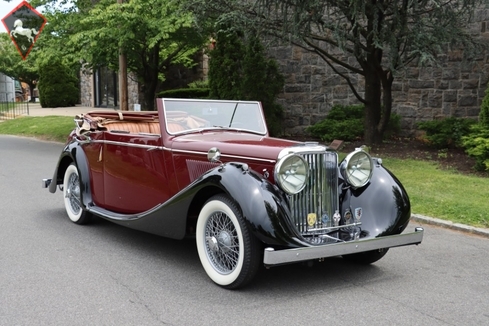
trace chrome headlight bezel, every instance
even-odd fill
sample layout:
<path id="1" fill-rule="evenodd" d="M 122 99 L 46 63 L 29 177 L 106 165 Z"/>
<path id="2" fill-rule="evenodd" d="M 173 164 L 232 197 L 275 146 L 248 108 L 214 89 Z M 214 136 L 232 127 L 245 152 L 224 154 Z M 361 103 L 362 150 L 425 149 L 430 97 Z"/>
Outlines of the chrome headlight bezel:
<path id="1" fill-rule="evenodd" d="M 275 183 L 284 191 L 289 195 L 293 195 L 298 193 L 303 190 L 307 183 L 309 172 L 309 167 L 307 162 L 302 156 L 295 154 L 288 154 L 280 159 L 276 164 L 274 170 L 274 175 Z"/>
<path id="2" fill-rule="evenodd" d="M 361 149 L 357 149 L 346 156 L 340 166 L 340 172 L 345 180 L 351 187 L 355 189 L 362 188 L 370 182 L 373 172 L 374 165 L 371 156 L 365 151 Z M 367 163 L 367 166 L 364 164 Z"/>

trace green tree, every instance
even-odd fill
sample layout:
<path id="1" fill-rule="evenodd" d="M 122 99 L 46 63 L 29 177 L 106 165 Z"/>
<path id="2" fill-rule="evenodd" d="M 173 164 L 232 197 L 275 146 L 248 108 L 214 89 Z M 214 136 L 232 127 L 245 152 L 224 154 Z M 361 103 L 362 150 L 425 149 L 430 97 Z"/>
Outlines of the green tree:
<path id="1" fill-rule="evenodd" d="M 43 14 L 48 22 L 33 48 L 37 51 L 36 66 L 54 58 L 61 58 L 63 64 L 71 69 L 78 69 L 83 65 L 87 70 L 105 66 L 117 72 L 119 52 L 121 49 L 127 55 L 127 70 L 134 73 L 144 94 L 143 107 L 150 110 L 154 108 L 155 93 L 165 76 L 170 65 L 181 64 L 188 66 L 194 65 L 194 54 L 201 49 L 206 42 L 208 34 L 200 34 L 196 32 L 193 15 L 181 10 L 181 0 L 125 0 L 121 5 L 115 0 L 94 1 L 90 0 L 33 0 L 29 3 L 34 7 L 44 5 Z"/>
<path id="2" fill-rule="evenodd" d="M 66 107 L 73 106 L 77 103 L 79 91 L 78 88 L 78 81 L 76 77 L 68 67 L 63 64 L 61 59 L 53 57 L 41 63 L 39 67 L 40 78 L 38 87 L 40 95 L 40 102 L 42 107 Z"/>
<path id="3" fill-rule="evenodd" d="M 233 100 L 236 99 L 243 99 L 242 95 L 242 61 L 245 50 L 245 46 L 240 36 L 235 32 L 223 32 L 218 34 L 216 48 L 210 52 L 211 58 L 209 65 L 209 69 L 208 76 L 209 80 L 210 96 L 212 98 Z"/>
<path id="4" fill-rule="evenodd" d="M 0 72 L 12 78 L 19 80 L 28 84 L 32 93 L 39 78 L 38 69 L 36 59 L 38 52 L 36 48 L 34 48 L 26 59 L 27 60 L 22 60 L 22 58 L 16 49 L 15 46 L 7 33 L 0 33 Z M 34 101 L 33 96 L 30 101 Z"/>
<path id="5" fill-rule="evenodd" d="M 266 58 L 264 49 L 258 36 L 252 33 L 246 37 L 243 33 L 236 31 L 218 32 L 216 48 L 210 53 L 209 76 L 210 97 L 215 98 L 233 100 L 253 100 L 262 102 L 269 130 L 272 135 L 278 135 L 281 131 L 282 107 L 275 102 L 277 96 L 284 86 L 284 78 L 280 73 L 277 65 L 274 60 Z"/>
<path id="6" fill-rule="evenodd" d="M 477 41 L 467 28 L 475 7 L 487 2 L 483 0 L 295 0 L 257 0 L 244 2 L 233 0 L 192 0 L 191 8 L 203 20 L 216 18 L 221 21 L 232 21 L 234 25 L 251 26 L 286 42 L 290 42 L 318 56 L 340 76 L 345 79 L 356 97 L 365 107 L 365 122 L 364 139 L 369 144 L 381 142 L 391 114 L 392 106 L 392 86 L 395 75 L 409 64 L 436 64 L 438 53 L 444 53 L 448 50 L 463 48 L 466 54 L 480 47 L 481 43 Z M 364 86 L 354 80 L 358 74 L 364 78 Z M 351 62 L 349 58 L 355 58 L 357 62 Z"/>
<path id="7" fill-rule="evenodd" d="M 206 39 L 195 31 L 193 16 L 181 10 L 180 2 L 176 0 L 133 0 L 119 4 L 112 0 L 102 0 L 91 8 L 82 10 L 75 32 L 69 36 L 69 41 L 66 46 L 71 49 L 71 53 L 76 53 L 86 66 L 90 68 L 101 66 L 106 66 L 114 70 L 118 70 L 118 57 L 120 48 L 127 57 L 127 66 L 129 71 L 133 72 L 137 75 L 144 97 L 143 107 L 150 110 L 154 108 L 155 95 L 159 85 L 165 78 L 165 73 L 171 64 L 183 64 L 190 66 L 194 64 L 193 55 L 202 48 Z"/>
<path id="8" fill-rule="evenodd" d="M 282 130 L 281 126 L 283 109 L 280 105 L 276 103 L 276 99 L 279 93 L 283 91 L 285 80 L 283 76 L 280 72 L 277 63 L 272 59 L 266 58 L 265 50 L 257 33 L 252 33 L 248 40 L 243 61 L 243 78 L 242 87 L 243 99 L 250 100 L 257 100 L 261 102 L 263 106 L 269 131 L 273 135 L 278 135 Z"/>
<path id="9" fill-rule="evenodd" d="M 473 125 L 469 134 L 462 138 L 462 144 L 468 154 L 476 159 L 475 169 L 481 171 L 489 171 L 489 86 L 486 90 L 481 106 L 481 110 L 479 114 L 479 120 L 477 124 Z"/>

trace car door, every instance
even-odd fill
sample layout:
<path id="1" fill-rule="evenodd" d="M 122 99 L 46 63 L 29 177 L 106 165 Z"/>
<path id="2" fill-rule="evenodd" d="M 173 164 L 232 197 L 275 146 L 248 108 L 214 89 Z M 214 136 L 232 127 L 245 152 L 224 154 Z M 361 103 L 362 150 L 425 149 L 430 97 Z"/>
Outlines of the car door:
<path id="1" fill-rule="evenodd" d="M 129 214 L 139 213 L 148 210 L 169 199 L 168 180 L 164 153 L 161 149 L 161 137 L 157 135 L 145 135 L 128 133 L 106 132 L 103 154 L 104 170 L 104 178 L 105 208 L 114 212 Z"/>

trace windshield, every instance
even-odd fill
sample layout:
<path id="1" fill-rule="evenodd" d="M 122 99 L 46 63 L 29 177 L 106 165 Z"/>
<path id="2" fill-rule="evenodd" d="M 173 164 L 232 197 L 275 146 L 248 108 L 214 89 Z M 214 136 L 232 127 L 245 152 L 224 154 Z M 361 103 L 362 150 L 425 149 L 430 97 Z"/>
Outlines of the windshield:
<path id="1" fill-rule="evenodd" d="M 241 130 L 256 133 L 263 135 L 267 133 L 265 122 L 262 112 L 260 102 L 207 100 L 166 99 L 162 99 L 166 120 L 167 131 L 172 134 L 182 133 L 194 130 L 199 131 L 206 129 L 228 129 Z"/>

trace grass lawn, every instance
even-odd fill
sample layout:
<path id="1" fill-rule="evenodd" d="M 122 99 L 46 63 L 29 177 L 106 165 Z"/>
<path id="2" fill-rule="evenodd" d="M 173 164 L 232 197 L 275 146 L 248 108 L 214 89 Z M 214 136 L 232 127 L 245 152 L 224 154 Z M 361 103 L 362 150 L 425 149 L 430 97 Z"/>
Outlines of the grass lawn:
<path id="1" fill-rule="evenodd" d="M 23 117 L 11 120 L 0 122 L 0 134 L 5 134 L 27 136 L 35 137 L 40 139 L 54 141 L 65 142 L 69 133 L 75 126 L 74 117 L 62 116 L 47 116 L 45 117 Z"/>
<path id="2" fill-rule="evenodd" d="M 440 170 L 436 163 L 420 160 L 407 159 L 403 160 L 384 158 L 383 165 L 394 173 L 405 187 L 410 197 L 413 213 L 430 216 L 479 227 L 489 228 L 489 178 L 462 174 L 452 170 Z"/>
<path id="3" fill-rule="evenodd" d="M 413 213 L 430 216 L 479 227 L 489 228 L 489 178 L 462 174 L 456 171 L 440 169 L 436 163 L 424 160 L 404 159 L 397 159 L 382 157 L 384 166 L 393 172 L 403 184 L 411 199 Z M 0 134 L 30 136 L 46 140 L 64 142 L 68 134 L 74 127 L 73 117 L 59 116 L 48 116 L 46 117 L 26 117 L 0 122 Z"/>

